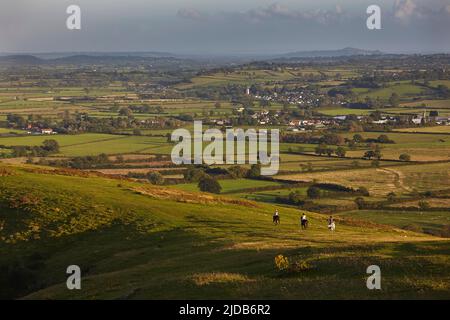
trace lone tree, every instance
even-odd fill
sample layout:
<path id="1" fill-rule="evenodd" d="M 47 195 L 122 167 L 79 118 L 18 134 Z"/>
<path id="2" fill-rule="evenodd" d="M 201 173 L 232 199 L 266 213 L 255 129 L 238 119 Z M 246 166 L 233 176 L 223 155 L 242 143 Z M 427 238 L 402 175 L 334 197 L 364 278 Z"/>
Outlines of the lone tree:
<path id="1" fill-rule="evenodd" d="M 358 209 L 363 209 L 365 206 L 365 201 L 363 197 L 358 197 L 354 200 L 355 202 L 358 207 Z"/>
<path id="2" fill-rule="evenodd" d="M 162 175 L 158 172 L 151 172 L 147 174 L 147 178 L 149 181 L 151 183 L 155 185 L 160 185 L 164 183 L 164 179 Z"/>
<path id="3" fill-rule="evenodd" d="M 398 107 L 400 99 L 399 100 L 399 96 L 398 94 L 394 92 L 394 94 L 393 92 L 389 99 L 389 104 L 393 107 Z"/>
<path id="4" fill-rule="evenodd" d="M 316 199 L 320 197 L 320 189 L 318 187 L 312 186 L 307 189 L 307 196 L 312 199 Z"/>
<path id="5" fill-rule="evenodd" d="M 363 196 L 370 196 L 370 194 L 366 187 L 362 186 L 361 186 L 355 191 L 359 194 Z"/>
<path id="6" fill-rule="evenodd" d="M 359 134 L 355 134 L 353 137 L 353 141 L 357 143 L 363 142 L 364 141 L 363 137 Z"/>
<path id="7" fill-rule="evenodd" d="M 49 140 L 45 140 L 43 143 L 42 149 L 50 153 L 54 153 L 59 152 L 59 143 L 55 140 L 51 139 Z"/>
<path id="8" fill-rule="evenodd" d="M 205 176 L 201 178 L 198 184 L 200 191 L 206 192 L 219 194 L 222 188 L 217 180 L 212 177 L 208 175 L 205 175 Z"/>
<path id="9" fill-rule="evenodd" d="M 378 145 L 376 145 L 374 150 L 369 150 L 365 152 L 363 158 L 369 159 L 369 160 L 373 158 L 380 160 L 382 156 L 381 151 L 381 150 Z"/>
<path id="10" fill-rule="evenodd" d="M 124 116 L 128 117 L 133 115 L 131 114 L 133 114 L 131 109 L 127 107 L 124 107 L 119 110 L 119 114 L 120 116 Z"/>
<path id="11" fill-rule="evenodd" d="M 253 164 L 248 172 L 248 178 L 259 178 L 261 175 L 261 165 L 259 164 Z"/>
<path id="12" fill-rule="evenodd" d="M 399 156 L 399 160 L 404 161 L 409 161 L 411 160 L 411 156 L 408 154 L 404 153 Z"/>
<path id="13" fill-rule="evenodd" d="M 420 209 L 422 210 L 426 210 L 430 208 L 430 204 L 426 201 L 422 200 L 418 203 Z"/>
<path id="14" fill-rule="evenodd" d="M 346 153 L 346 150 L 342 147 L 338 147 L 335 152 L 338 157 L 345 157 Z"/>
<path id="15" fill-rule="evenodd" d="M 375 157 L 375 152 L 373 150 L 369 150 L 365 152 L 363 158 L 366 158 L 370 160 L 371 158 Z"/>
<path id="16" fill-rule="evenodd" d="M 396 198 L 396 194 L 393 192 L 389 192 L 387 195 L 387 199 L 389 202 L 393 202 Z"/>
<path id="17" fill-rule="evenodd" d="M 374 154 L 375 158 L 379 160 L 380 160 L 382 156 L 381 151 L 381 147 L 380 149 L 379 145 L 375 145 Z"/>
<path id="18" fill-rule="evenodd" d="M 327 153 L 327 149 L 328 149 L 327 145 L 323 144 L 321 144 L 315 148 L 315 153 L 321 156 L 322 155 Z"/>

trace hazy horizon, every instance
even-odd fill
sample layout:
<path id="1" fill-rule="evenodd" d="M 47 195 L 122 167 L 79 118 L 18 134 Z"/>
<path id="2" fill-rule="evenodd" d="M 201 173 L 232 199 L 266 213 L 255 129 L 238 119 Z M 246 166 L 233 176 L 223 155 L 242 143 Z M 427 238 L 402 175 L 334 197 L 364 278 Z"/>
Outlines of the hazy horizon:
<path id="1" fill-rule="evenodd" d="M 30 0 L 6 0 L 0 13 L 0 52 L 5 53 L 123 52 L 165 52 L 175 54 L 214 55 L 261 55 L 285 53 L 298 51 L 333 50 L 351 47 L 369 50 L 378 50 L 389 53 L 425 53 L 450 52 L 450 4 L 450 0 L 382 0 L 342 1 L 322 0 L 313 1 L 275 0 L 234 0 L 222 1 L 190 0 L 152 1 L 130 0 L 125 3 L 117 0 L 77 0 L 42 0 L 38 2 Z M 66 8 L 73 3 L 80 6 L 82 19 L 81 30 L 68 30 L 65 25 L 67 17 Z M 366 26 L 366 7 L 375 3 L 381 7 L 381 30 L 368 30 Z"/>

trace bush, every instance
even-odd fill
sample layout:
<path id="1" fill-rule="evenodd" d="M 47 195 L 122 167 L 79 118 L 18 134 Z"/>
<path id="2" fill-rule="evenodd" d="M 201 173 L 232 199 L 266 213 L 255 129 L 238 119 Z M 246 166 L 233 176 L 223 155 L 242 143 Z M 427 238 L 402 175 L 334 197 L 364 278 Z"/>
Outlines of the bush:
<path id="1" fill-rule="evenodd" d="M 147 180 L 148 178 L 149 182 L 155 185 L 160 185 L 164 183 L 164 179 L 162 175 L 158 172 L 149 172 L 147 175 Z"/>
<path id="2" fill-rule="evenodd" d="M 320 189 L 318 187 L 312 186 L 307 189 L 307 196 L 312 199 L 316 199 L 320 197 Z"/>
<path id="3" fill-rule="evenodd" d="M 249 170 L 243 167 L 239 166 L 233 166 L 227 169 L 228 173 L 232 178 L 241 178 L 245 177 L 248 173 Z"/>
<path id="4" fill-rule="evenodd" d="M 247 177 L 250 178 L 259 178 L 261 175 L 261 165 L 259 164 L 253 164 L 247 174 Z"/>
<path id="5" fill-rule="evenodd" d="M 387 194 L 387 199 L 389 202 L 393 202 L 395 200 L 396 196 L 397 195 L 393 192 L 391 192 Z"/>
<path id="6" fill-rule="evenodd" d="M 364 196 L 368 196 L 366 197 L 370 196 L 369 191 L 364 187 L 362 186 L 358 188 L 356 192 L 361 195 Z"/>
<path id="7" fill-rule="evenodd" d="M 294 204 L 298 204 L 301 203 L 303 197 L 300 191 L 297 190 L 290 193 L 289 194 L 288 198 L 290 203 Z"/>
<path id="8" fill-rule="evenodd" d="M 189 167 L 184 173 L 184 179 L 187 181 L 192 182 L 196 182 L 206 175 L 206 174 L 202 168 L 193 167 Z"/>
<path id="9" fill-rule="evenodd" d="M 346 150 L 342 147 L 338 147 L 335 152 L 336 152 L 336 155 L 340 157 L 345 157 L 346 153 Z"/>
<path id="10" fill-rule="evenodd" d="M 309 263 L 308 262 L 303 260 L 304 261 L 297 261 L 291 264 L 289 268 L 291 272 L 301 272 L 313 269 L 313 266 Z"/>
<path id="11" fill-rule="evenodd" d="M 364 198 L 360 197 L 359 197 L 355 199 L 355 202 L 358 207 L 359 210 L 360 208 L 360 210 L 364 208 L 365 206 L 365 202 Z"/>
<path id="12" fill-rule="evenodd" d="M 350 187 L 347 187 L 342 185 L 331 183 L 315 183 L 313 186 L 323 190 L 333 191 L 340 192 L 354 192 L 354 189 Z"/>
<path id="13" fill-rule="evenodd" d="M 409 154 L 403 153 L 405 154 L 401 154 L 399 157 L 399 160 L 404 161 L 409 161 L 411 160 L 411 156 Z"/>
<path id="14" fill-rule="evenodd" d="M 442 228 L 441 233 L 441 237 L 450 238 L 450 225 L 444 225 Z"/>
<path id="15" fill-rule="evenodd" d="M 201 178 L 198 184 L 199 189 L 204 192 L 214 193 L 219 194 L 222 188 L 217 180 L 212 177 L 208 175 L 205 175 L 205 176 Z"/>
<path id="16" fill-rule="evenodd" d="M 426 210 L 430 208 L 430 204 L 426 201 L 422 200 L 417 204 L 419 204 L 419 208 L 422 210 Z"/>
<path id="17" fill-rule="evenodd" d="M 280 254 L 281 255 L 277 255 L 274 260 L 275 262 L 275 266 L 278 271 L 283 271 L 288 269 L 289 267 L 289 262 L 288 258 Z"/>
<path id="18" fill-rule="evenodd" d="M 51 139 L 49 140 L 45 140 L 41 148 L 50 153 L 55 153 L 59 152 L 59 143 L 55 140 Z"/>

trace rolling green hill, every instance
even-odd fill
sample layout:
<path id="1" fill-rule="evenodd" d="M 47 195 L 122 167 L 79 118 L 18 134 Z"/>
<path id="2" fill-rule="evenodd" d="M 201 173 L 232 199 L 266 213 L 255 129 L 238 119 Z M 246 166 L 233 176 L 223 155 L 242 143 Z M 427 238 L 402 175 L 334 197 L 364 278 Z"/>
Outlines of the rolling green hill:
<path id="1" fill-rule="evenodd" d="M 345 217 L 338 218 L 336 232 L 330 232 L 326 225 L 326 216 L 308 212 L 310 226 L 308 230 L 299 230 L 298 221 L 301 212 L 293 208 L 283 207 L 196 192 L 190 192 L 126 180 L 112 179 L 71 170 L 50 170 L 43 168 L 1 166 L 0 172 L 0 298 L 69 299 L 154 299 L 175 298 L 179 299 L 260 298 L 274 299 L 393 298 L 450 298 L 450 240 Z M 366 288 L 366 267 L 374 264 L 380 266 L 382 271 L 382 291 L 371 291 Z M 65 286 L 67 265 L 80 265 L 82 272 L 82 290 L 68 290 Z M 288 258 L 290 262 L 289 270 L 281 271 L 275 268 L 274 259 L 279 253 Z M 281 224 L 275 227 L 270 218 L 277 207 L 280 212 Z"/>

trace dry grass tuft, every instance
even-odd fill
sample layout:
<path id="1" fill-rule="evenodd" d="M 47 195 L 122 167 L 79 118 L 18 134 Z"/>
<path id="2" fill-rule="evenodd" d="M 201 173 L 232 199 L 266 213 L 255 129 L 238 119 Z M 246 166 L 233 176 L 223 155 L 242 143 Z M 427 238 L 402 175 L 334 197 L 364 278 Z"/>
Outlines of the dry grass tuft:
<path id="1" fill-rule="evenodd" d="M 250 282 L 256 280 L 253 280 L 244 275 L 236 273 L 216 272 L 210 273 L 202 273 L 194 274 L 190 279 L 198 286 L 202 286 L 217 283 Z"/>

